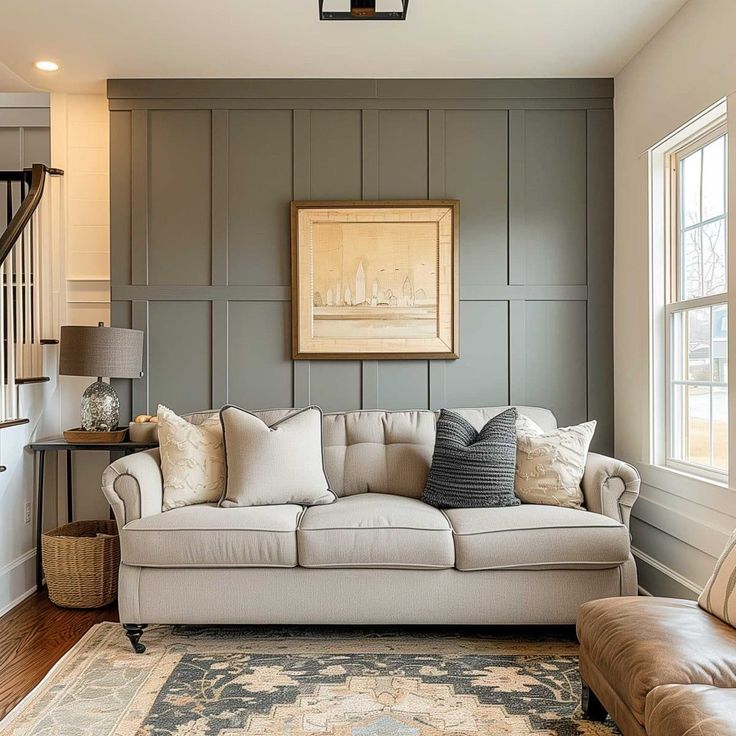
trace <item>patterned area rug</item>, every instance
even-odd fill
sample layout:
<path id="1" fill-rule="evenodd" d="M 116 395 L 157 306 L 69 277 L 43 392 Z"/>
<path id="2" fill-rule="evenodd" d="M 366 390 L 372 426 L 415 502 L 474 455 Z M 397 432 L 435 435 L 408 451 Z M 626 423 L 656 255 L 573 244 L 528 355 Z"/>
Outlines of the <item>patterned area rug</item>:
<path id="1" fill-rule="evenodd" d="M 580 684 L 577 667 L 577 646 L 571 636 L 497 631 L 486 636 L 471 631 L 303 629 L 149 627 L 143 638 L 148 648 L 144 655 L 133 654 L 118 624 L 98 624 L 58 665 L 47 678 L 0 726 L 0 734 L 66 736 L 248 736 L 434 736 L 445 734 L 564 736 L 619 733 L 610 721 L 604 724 L 585 721 L 579 713 Z"/>

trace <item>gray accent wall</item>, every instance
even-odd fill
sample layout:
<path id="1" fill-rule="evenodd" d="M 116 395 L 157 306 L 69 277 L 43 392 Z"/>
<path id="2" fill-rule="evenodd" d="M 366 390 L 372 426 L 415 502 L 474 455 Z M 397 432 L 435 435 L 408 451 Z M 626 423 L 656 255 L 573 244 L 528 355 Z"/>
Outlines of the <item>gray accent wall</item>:
<path id="1" fill-rule="evenodd" d="M 552 408 L 562 425 L 598 419 L 594 449 L 610 453 L 613 443 L 612 395 L 613 85 L 610 79 L 518 80 L 109 80 L 111 138 L 111 291 L 113 324 L 146 330 L 145 379 L 118 382 L 124 416 L 155 411 L 159 401 L 180 412 L 235 403 L 248 407 L 320 405 L 324 410 L 530 404 Z M 460 199 L 460 359 L 455 361 L 291 361 L 289 201 L 293 199 L 446 198 Z"/>

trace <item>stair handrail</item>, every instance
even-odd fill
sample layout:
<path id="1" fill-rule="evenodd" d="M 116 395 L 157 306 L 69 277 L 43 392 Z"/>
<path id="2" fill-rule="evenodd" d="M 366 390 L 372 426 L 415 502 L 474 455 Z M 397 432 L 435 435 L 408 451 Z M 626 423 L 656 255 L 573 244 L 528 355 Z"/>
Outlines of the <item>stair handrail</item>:
<path id="1" fill-rule="evenodd" d="M 31 181 L 29 190 L 4 231 L 0 235 L 0 265 L 4 262 L 40 203 L 44 190 L 46 175 L 63 175 L 63 170 L 48 167 L 43 164 L 33 164 L 31 170 Z"/>

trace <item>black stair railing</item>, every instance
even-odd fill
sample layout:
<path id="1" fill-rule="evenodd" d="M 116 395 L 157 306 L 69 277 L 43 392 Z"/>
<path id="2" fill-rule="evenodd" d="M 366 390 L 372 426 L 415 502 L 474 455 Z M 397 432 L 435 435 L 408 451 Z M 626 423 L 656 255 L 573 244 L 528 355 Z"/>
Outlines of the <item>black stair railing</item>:
<path id="1" fill-rule="evenodd" d="M 18 386 L 43 381 L 41 346 L 48 343 L 42 330 L 48 329 L 49 295 L 43 288 L 49 279 L 50 217 L 49 208 L 42 208 L 48 177 L 63 175 L 63 171 L 35 163 L 31 168 L 20 171 L 0 171 L 0 350 L 0 427 L 18 424 Z"/>

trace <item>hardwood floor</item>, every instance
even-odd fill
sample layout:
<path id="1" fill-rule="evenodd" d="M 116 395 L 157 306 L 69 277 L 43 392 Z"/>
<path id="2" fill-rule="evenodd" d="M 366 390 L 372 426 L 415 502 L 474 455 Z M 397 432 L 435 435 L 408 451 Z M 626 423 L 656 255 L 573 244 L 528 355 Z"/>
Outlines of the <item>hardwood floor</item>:
<path id="1" fill-rule="evenodd" d="M 118 621 L 117 608 L 115 604 L 102 609 L 78 610 L 64 609 L 52 605 L 45 590 L 34 594 L 0 619 L 0 719 L 34 688 L 57 661 L 96 623 L 104 621 Z"/>

